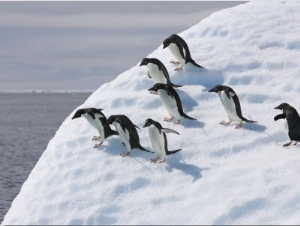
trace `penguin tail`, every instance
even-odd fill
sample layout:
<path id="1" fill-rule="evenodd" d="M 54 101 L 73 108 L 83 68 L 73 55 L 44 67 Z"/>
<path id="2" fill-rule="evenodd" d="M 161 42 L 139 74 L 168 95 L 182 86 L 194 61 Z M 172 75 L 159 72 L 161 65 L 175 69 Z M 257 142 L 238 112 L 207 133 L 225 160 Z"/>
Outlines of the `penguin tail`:
<path id="1" fill-rule="evenodd" d="M 193 120 L 198 120 L 189 116 L 184 113 L 182 113 L 181 116 L 188 119 Z"/>
<path id="2" fill-rule="evenodd" d="M 167 149 L 166 154 L 167 155 L 169 155 L 174 154 L 182 150 L 183 149 L 178 149 L 176 150 L 168 151 Z"/>
<path id="3" fill-rule="evenodd" d="M 151 153 L 155 153 L 146 149 L 140 145 L 137 147 L 137 148 L 143 151 L 144 151 Z"/>
<path id="4" fill-rule="evenodd" d="M 191 60 L 190 63 L 197 67 L 202 68 L 204 68 L 202 66 L 198 64 L 193 60 Z"/>
<path id="5" fill-rule="evenodd" d="M 182 87 L 182 85 L 178 85 L 176 84 L 170 83 L 171 86 L 175 88 Z"/>
<path id="6" fill-rule="evenodd" d="M 242 116 L 242 120 L 249 123 L 256 123 L 258 121 L 255 121 L 249 120 L 243 117 Z"/>

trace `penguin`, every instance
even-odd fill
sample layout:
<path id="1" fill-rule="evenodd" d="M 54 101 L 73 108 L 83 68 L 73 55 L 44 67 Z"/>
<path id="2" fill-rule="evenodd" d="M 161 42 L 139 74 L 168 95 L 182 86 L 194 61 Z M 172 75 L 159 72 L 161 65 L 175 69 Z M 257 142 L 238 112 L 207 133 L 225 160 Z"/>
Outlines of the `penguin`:
<path id="1" fill-rule="evenodd" d="M 197 67 L 202 68 L 204 68 L 202 66 L 198 64 L 192 59 L 190 51 L 188 46 L 184 39 L 183 39 L 179 36 L 175 34 L 173 34 L 171 35 L 163 41 L 163 49 L 167 48 L 168 46 L 170 50 L 173 55 L 177 60 L 177 61 L 172 60 L 171 63 L 175 64 L 179 64 L 182 66 L 175 69 L 177 71 L 182 70 L 185 64 L 190 63 Z"/>
<path id="2" fill-rule="evenodd" d="M 143 128 L 148 127 L 148 133 L 150 141 L 156 153 L 156 158 L 152 159 L 151 160 L 152 163 L 156 163 L 158 160 L 160 164 L 166 161 L 166 156 L 169 155 L 174 154 L 180 151 L 182 149 L 179 149 L 171 151 L 168 150 L 168 145 L 167 140 L 166 133 L 169 133 L 180 134 L 176 131 L 171 129 L 165 128 L 163 128 L 159 122 L 155 121 L 150 118 L 147 118 L 143 127 Z M 163 159 L 159 161 L 160 157 L 161 158 Z"/>
<path id="3" fill-rule="evenodd" d="M 296 145 L 299 140 L 300 142 L 300 117 L 296 109 L 293 107 L 289 105 L 287 105 L 282 108 L 283 113 L 278 115 L 274 117 L 274 121 L 276 121 L 280 119 L 285 119 L 287 120 L 288 128 L 288 135 L 290 139 L 290 142 L 284 144 L 283 147 L 288 147 L 291 145 Z"/>
<path id="4" fill-rule="evenodd" d="M 108 119 L 108 124 L 113 124 L 118 132 L 119 135 L 127 148 L 127 149 L 128 150 L 120 155 L 124 157 L 129 155 L 132 149 L 136 148 L 141 150 L 144 151 L 150 152 L 140 145 L 139 135 L 138 134 L 136 128 L 140 129 L 139 128 L 139 127 L 132 123 L 132 122 L 127 116 L 123 115 L 111 115 Z"/>
<path id="5" fill-rule="evenodd" d="M 192 120 L 196 120 L 196 119 L 189 116 L 184 113 L 183 110 L 182 103 L 179 97 L 179 96 L 173 87 L 169 85 L 160 83 L 156 83 L 153 87 L 149 88 L 148 91 L 153 94 L 158 94 L 160 97 L 170 116 L 164 118 L 164 121 L 170 121 L 174 118 L 176 120 L 173 124 L 178 124 L 180 121 L 182 116 L 183 117 Z"/>
<path id="6" fill-rule="evenodd" d="M 165 66 L 161 61 L 156 58 L 143 58 L 140 64 L 140 66 L 142 66 L 144 65 L 148 67 L 148 77 L 153 79 L 155 83 L 161 83 L 170 85 L 173 87 L 182 87 L 181 85 L 177 85 L 173 84 L 170 80 L 169 74 Z"/>
<path id="7" fill-rule="evenodd" d="M 79 109 L 77 110 L 71 120 L 82 117 L 86 119 L 92 127 L 93 127 L 98 131 L 100 135 L 98 136 L 93 136 L 92 140 L 95 141 L 100 139 L 100 143 L 94 145 L 94 149 L 98 147 L 103 143 L 105 139 L 113 135 L 118 135 L 117 131 L 111 129 L 104 114 L 102 112 L 103 109 L 89 108 L 82 108 L 84 109 Z"/>
<path id="8" fill-rule="evenodd" d="M 221 121 L 220 124 L 225 125 L 227 125 L 233 121 L 236 121 L 240 123 L 234 129 L 238 129 L 242 127 L 242 121 L 243 121 L 251 123 L 257 122 L 255 121 L 249 120 L 243 117 L 241 109 L 240 102 L 238 97 L 232 88 L 224 85 L 216 85 L 215 87 L 208 91 L 218 93 L 220 99 L 229 119 L 228 123 L 225 121 Z"/>
<path id="9" fill-rule="evenodd" d="M 284 117 L 284 120 L 279 120 L 282 121 L 283 130 L 288 134 L 288 125 L 286 120 Z M 286 106 L 291 106 L 287 103 L 281 103 L 281 104 L 274 108 L 275 109 L 281 110 L 283 113 L 283 108 Z"/>

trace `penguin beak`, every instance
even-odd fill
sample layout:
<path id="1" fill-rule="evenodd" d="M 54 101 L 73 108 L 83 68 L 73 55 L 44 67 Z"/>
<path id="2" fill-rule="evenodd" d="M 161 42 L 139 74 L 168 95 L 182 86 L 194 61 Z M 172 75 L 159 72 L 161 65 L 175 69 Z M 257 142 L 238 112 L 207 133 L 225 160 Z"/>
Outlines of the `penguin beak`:
<path id="1" fill-rule="evenodd" d="M 281 110 L 279 106 L 278 106 L 273 109 L 277 109 Z"/>
<path id="2" fill-rule="evenodd" d="M 216 92 L 217 93 L 217 91 L 215 89 L 215 88 L 212 89 L 207 92 Z"/>
<path id="3" fill-rule="evenodd" d="M 78 118 L 80 117 L 78 116 L 76 116 L 76 113 L 72 118 L 72 120 Z"/>
<path id="4" fill-rule="evenodd" d="M 157 91 L 152 88 L 148 89 L 148 90 L 151 94 L 155 94 L 158 95 L 157 92 Z"/>

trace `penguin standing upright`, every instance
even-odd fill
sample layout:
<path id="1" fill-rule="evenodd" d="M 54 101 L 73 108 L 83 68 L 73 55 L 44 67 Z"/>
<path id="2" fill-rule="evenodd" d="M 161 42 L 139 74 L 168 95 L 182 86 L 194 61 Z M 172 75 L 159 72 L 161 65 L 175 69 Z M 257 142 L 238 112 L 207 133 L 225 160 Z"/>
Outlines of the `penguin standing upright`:
<path id="1" fill-rule="evenodd" d="M 288 128 L 288 135 L 291 141 L 283 145 L 283 147 L 287 147 L 291 145 L 296 145 L 299 140 L 300 142 L 300 117 L 296 109 L 293 107 L 289 105 L 285 105 L 287 106 L 283 107 L 283 113 L 278 115 L 274 117 L 274 121 L 276 121 L 280 119 L 285 119 L 287 120 Z"/>
<path id="2" fill-rule="evenodd" d="M 161 61 L 156 58 L 143 58 L 140 64 L 140 66 L 142 66 L 144 65 L 148 67 L 148 76 L 153 79 L 155 83 L 161 83 L 170 85 L 173 87 L 181 87 L 181 85 L 177 85 L 173 84 L 170 80 L 169 74 L 165 66 Z"/>
<path id="3" fill-rule="evenodd" d="M 139 136 L 136 129 L 136 128 L 140 129 L 138 127 L 132 123 L 132 122 L 127 116 L 123 115 L 111 115 L 108 119 L 108 123 L 114 125 L 124 143 L 127 148 L 126 152 L 120 155 L 124 157 L 129 155 L 132 149 L 136 148 L 141 150 L 144 151 L 151 152 L 142 147 L 140 143 Z"/>
<path id="4" fill-rule="evenodd" d="M 100 143 L 94 145 L 94 149 L 95 148 L 99 146 L 103 143 L 105 139 L 113 135 L 118 135 L 118 132 L 111 129 L 104 114 L 102 112 L 103 109 L 89 108 L 82 108 L 84 109 L 79 109 L 77 110 L 71 120 L 82 117 L 86 119 L 92 127 L 93 127 L 99 132 L 99 136 L 93 136 L 93 141 L 95 140 L 99 140 L 100 138 Z"/>
<path id="5" fill-rule="evenodd" d="M 157 155 L 155 159 L 151 159 L 151 162 L 155 163 L 161 158 L 163 159 L 158 162 L 162 163 L 166 161 L 166 156 L 169 155 L 176 153 L 182 149 L 179 149 L 171 151 L 168 150 L 168 145 L 167 140 L 166 133 L 174 133 L 179 135 L 180 134 L 176 131 L 171 129 L 165 128 L 163 128 L 159 122 L 155 121 L 150 118 L 148 118 L 145 122 L 144 126 L 142 127 L 148 127 L 148 133 L 150 141 Z"/>
<path id="6" fill-rule="evenodd" d="M 190 63 L 197 67 L 202 68 L 204 68 L 202 66 L 198 64 L 192 59 L 190 51 L 188 46 L 186 42 L 179 36 L 175 34 L 173 34 L 171 35 L 163 41 L 163 49 L 167 48 L 168 46 L 171 52 L 177 60 L 177 61 L 172 60 L 171 63 L 175 64 L 179 64 L 182 66 L 181 67 L 174 69 L 177 71 L 181 70 L 184 66 L 186 64 Z"/>
<path id="7" fill-rule="evenodd" d="M 148 91 L 153 94 L 158 94 L 160 97 L 170 116 L 163 119 L 166 121 L 170 121 L 174 118 L 176 121 L 173 123 L 178 124 L 180 121 L 182 116 L 183 117 L 192 120 L 196 120 L 196 119 L 189 116 L 184 113 L 183 110 L 182 104 L 178 94 L 177 93 L 174 88 L 173 88 L 169 85 L 160 83 L 156 83 L 153 87 L 149 88 Z"/>
<path id="8" fill-rule="evenodd" d="M 243 117 L 241 109 L 240 102 L 238 97 L 232 88 L 224 85 L 216 85 L 215 87 L 208 91 L 218 93 L 220 99 L 229 119 L 228 123 L 225 121 L 221 121 L 220 124 L 225 125 L 227 125 L 233 121 L 236 121 L 240 123 L 234 128 L 238 129 L 242 127 L 242 121 L 243 121 L 251 123 L 257 122 L 255 121 L 249 120 Z"/>

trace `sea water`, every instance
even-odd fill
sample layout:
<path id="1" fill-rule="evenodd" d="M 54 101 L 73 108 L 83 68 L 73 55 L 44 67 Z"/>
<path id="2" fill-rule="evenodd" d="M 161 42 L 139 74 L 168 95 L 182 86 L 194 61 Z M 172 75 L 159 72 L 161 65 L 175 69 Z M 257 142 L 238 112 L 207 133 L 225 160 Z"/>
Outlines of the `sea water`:
<path id="1" fill-rule="evenodd" d="M 2 222 L 5 215 L 10 207 L 13 200 L 19 192 L 22 185 L 35 165 L 50 141 L 66 117 L 89 97 L 92 93 L 46 93 L 42 92 L 38 93 L 31 92 L 29 93 L 0 93 L 0 222 Z"/>

